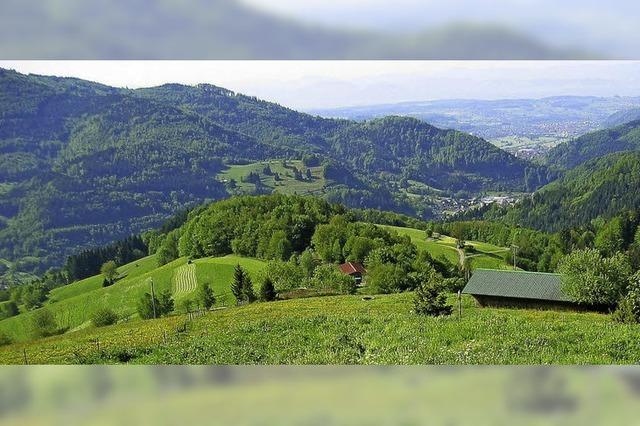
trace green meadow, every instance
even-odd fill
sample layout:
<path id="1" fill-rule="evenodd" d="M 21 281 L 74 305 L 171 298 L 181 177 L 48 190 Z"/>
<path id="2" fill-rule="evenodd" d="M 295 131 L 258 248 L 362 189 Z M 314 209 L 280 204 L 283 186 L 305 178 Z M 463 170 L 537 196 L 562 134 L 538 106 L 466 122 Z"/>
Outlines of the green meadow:
<path id="1" fill-rule="evenodd" d="M 517 309 L 478 308 L 471 297 L 462 298 L 462 316 L 437 317 L 416 316 L 412 311 L 412 293 L 374 296 L 370 301 L 360 295 L 322 297 L 271 302 L 214 310 L 191 320 L 182 315 L 153 320 L 129 322 L 99 329 L 89 328 L 32 342 L 18 343 L 0 348 L 0 363 L 25 363 L 25 354 L 29 363 L 61 363 L 222 364 L 632 364 L 640 361 L 640 330 L 637 326 L 617 324 L 604 314 Z M 450 296 L 450 303 L 457 305 L 456 296 Z"/>
<path id="2" fill-rule="evenodd" d="M 241 194 L 250 194 L 254 192 L 255 188 L 255 184 L 242 181 L 252 172 L 259 173 L 262 186 L 284 194 L 291 194 L 308 195 L 321 193 L 327 183 L 322 172 L 322 167 L 307 167 L 311 172 L 311 180 L 302 180 L 295 180 L 294 168 L 306 172 L 306 168 L 300 160 L 287 160 L 285 168 L 281 160 L 272 160 L 240 165 L 230 165 L 221 173 L 217 175 L 218 180 L 227 181 L 233 179 L 236 183 L 237 187 L 236 191 Z M 273 174 L 268 176 L 263 171 L 268 165 Z M 280 180 L 275 180 L 275 173 L 279 176 Z"/>
<path id="3" fill-rule="evenodd" d="M 97 275 L 54 290 L 45 307 L 52 312 L 60 326 L 71 331 L 91 327 L 91 318 L 98 309 L 106 307 L 112 309 L 125 322 L 137 319 L 136 303 L 145 292 L 150 292 L 152 280 L 156 294 L 165 291 L 175 292 L 175 276 L 178 269 L 187 264 L 187 258 L 181 258 L 158 268 L 155 256 L 149 256 L 118 268 L 119 278 L 114 285 L 102 288 L 103 276 Z M 227 256 L 223 258 L 206 258 L 195 261 L 197 278 L 198 282 L 211 282 L 215 295 L 220 295 L 218 305 L 233 302 L 228 290 L 235 265 L 239 263 L 255 276 L 264 263 L 258 260 L 241 258 L 236 256 Z M 32 319 L 36 311 L 31 311 L 0 321 L 0 332 L 5 334 L 15 341 L 24 341 L 32 338 Z M 188 294 L 182 295 L 175 301 L 192 296 Z"/>
<path id="4" fill-rule="evenodd" d="M 425 231 L 411 228 L 406 228 L 394 226 L 380 225 L 384 228 L 396 231 L 401 235 L 408 235 L 419 250 L 427 250 L 433 258 L 438 259 L 443 257 L 455 265 L 459 264 L 460 256 L 456 248 L 456 242 L 454 238 L 443 235 L 438 238 L 426 238 Z M 507 249 L 486 243 L 473 241 L 465 241 L 466 246 L 474 249 L 467 252 L 471 265 L 472 269 L 482 268 L 491 269 L 506 269 L 510 268 L 505 259 L 507 253 Z"/>
<path id="5" fill-rule="evenodd" d="M 365 299 L 366 287 L 357 295 L 318 297 L 236 306 L 230 288 L 235 266 L 239 263 L 250 274 L 257 291 L 261 270 L 267 265 L 261 260 L 229 255 L 224 257 L 189 260 L 181 258 L 158 268 L 155 256 L 150 256 L 120 267 L 116 284 L 102 288 L 103 276 L 97 275 L 54 290 L 46 306 L 67 333 L 33 341 L 31 322 L 35 311 L 27 312 L 0 322 L 0 331 L 16 342 L 0 348 L 0 363 L 25 363 L 45 363 L 73 363 L 268 364 L 424 364 L 634 363 L 640 360 L 640 332 L 636 327 L 614 323 L 602 314 L 478 308 L 471 297 L 462 297 L 462 318 L 458 317 L 458 300 L 451 294 L 449 302 L 456 307 L 454 316 L 437 318 L 417 316 L 412 311 L 412 293 L 380 295 Z M 151 289 L 151 281 L 156 293 L 171 291 L 177 307 L 175 315 L 155 320 L 140 320 L 135 309 L 138 299 Z M 384 226 L 401 234 L 408 235 L 420 250 L 427 250 L 436 258 L 443 256 L 456 265 L 460 257 L 453 238 L 427 239 L 423 230 Z M 185 316 L 179 308 L 182 300 L 194 298 L 197 285 L 204 282 L 210 284 L 217 299 L 213 310 L 196 316 Z M 472 258 L 472 267 L 508 268 L 502 248 L 488 244 L 468 241 L 478 255 Z M 112 326 L 96 328 L 91 324 L 92 315 L 101 307 L 107 307 L 119 314 L 120 322 Z"/>

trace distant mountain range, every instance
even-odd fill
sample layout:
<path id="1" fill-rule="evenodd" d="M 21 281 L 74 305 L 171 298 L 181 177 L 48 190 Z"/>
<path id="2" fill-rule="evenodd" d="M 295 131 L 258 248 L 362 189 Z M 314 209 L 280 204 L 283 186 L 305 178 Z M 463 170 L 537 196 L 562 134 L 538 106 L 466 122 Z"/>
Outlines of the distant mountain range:
<path id="1" fill-rule="evenodd" d="M 552 169 L 558 170 L 561 174 L 560 178 L 544 186 L 514 205 L 507 207 L 491 205 L 461 213 L 458 217 L 468 219 L 484 219 L 505 221 L 511 224 L 547 231 L 556 231 L 589 224 L 593 220 L 601 217 L 610 218 L 624 210 L 634 210 L 640 208 L 640 127 L 640 120 L 589 133 L 560 144 L 551 150 L 543 160 Z"/>
<path id="2" fill-rule="evenodd" d="M 567 138 L 577 136 L 613 124 L 624 124 L 627 116 L 631 122 L 640 104 L 640 97 L 602 97 L 580 96 L 559 96 L 539 99 L 485 100 L 443 100 L 410 102 L 382 105 L 359 106 L 330 109 L 317 109 L 309 112 L 323 116 L 359 120 L 364 120 L 382 116 L 393 115 L 409 116 L 421 119 L 441 128 L 451 128 L 489 139 L 511 136 L 520 136 L 533 138 L 547 136 Z"/>
<path id="3" fill-rule="evenodd" d="M 21 74 L 0 69 L 0 257 L 14 262 L 14 269 L 32 271 L 60 263 L 69 254 L 86 247 L 97 246 L 159 224 L 175 212 L 199 203 L 229 196 L 229 187 L 217 177 L 229 165 L 272 159 L 301 159 L 322 167 L 327 182 L 322 192 L 327 199 L 356 207 L 375 207 L 432 217 L 428 198 L 409 193 L 408 186 L 422 185 L 422 191 L 484 191 L 488 190 L 531 191 L 555 177 L 545 166 L 534 165 L 510 155 L 482 139 L 456 130 L 441 130 L 415 118 L 389 117 L 364 122 L 319 118 L 211 85 L 187 86 L 172 84 L 141 90 L 120 89 L 80 80 Z"/>

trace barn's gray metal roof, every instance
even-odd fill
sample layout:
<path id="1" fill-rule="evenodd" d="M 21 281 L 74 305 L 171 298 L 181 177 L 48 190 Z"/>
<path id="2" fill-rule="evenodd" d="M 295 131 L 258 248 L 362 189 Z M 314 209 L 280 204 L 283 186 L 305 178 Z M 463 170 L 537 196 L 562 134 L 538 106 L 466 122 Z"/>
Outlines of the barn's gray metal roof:
<path id="1" fill-rule="evenodd" d="M 566 302 L 572 301 L 561 289 L 561 279 L 559 274 L 502 270 L 476 269 L 471 278 L 465 287 L 463 293 L 474 295 L 492 296 Z"/>

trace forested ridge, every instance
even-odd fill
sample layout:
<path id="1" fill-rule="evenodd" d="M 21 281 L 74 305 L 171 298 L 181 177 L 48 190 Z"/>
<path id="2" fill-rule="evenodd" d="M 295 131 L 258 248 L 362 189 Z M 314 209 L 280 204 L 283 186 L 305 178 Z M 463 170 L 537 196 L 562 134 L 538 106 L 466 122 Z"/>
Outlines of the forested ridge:
<path id="1" fill-rule="evenodd" d="M 573 227 L 589 225 L 593 221 L 600 218 L 607 220 L 625 210 L 634 210 L 640 208 L 640 152 L 621 152 L 590 160 L 579 166 L 566 172 L 561 178 L 543 187 L 513 206 L 507 207 L 500 207 L 494 204 L 488 205 L 481 209 L 469 211 L 455 217 L 459 220 L 480 218 L 552 232 L 556 232 Z"/>
<path id="2" fill-rule="evenodd" d="M 327 183 L 323 191 L 328 200 L 360 208 L 382 208 L 425 217 L 431 214 L 427 205 L 418 212 L 414 200 L 395 191 L 390 182 L 413 179 L 437 189 L 474 191 L 500 189 L 532 190 L 554 177 L 545 167 L 535 166 L 511 156 L 479 138 L 451 130 L 441 130 L 412 118 L 390 117 L 363 123 L 319 118 L 210 85 L 184 86 L 175 84 L 140 90 L 119 89 L 76 79 L 28 75 L 0 69 L 0 257 L 14 262 L 13 269 L 41 273 L 47 266 L 60 265 L 68 255 L 153 228 L 181 209 L 229 196 L 229 189 L 215 176 L 229 164 L 275 159 L 315 158 L 315 162 L 323 165 Z"/>
<path id="3" fill-rule="evenodd" d="M 589 160 L 601 157 L 611 153 L 640 150 L 640 120 L 636 119 L 621 125 L 589 133 L 567 142 L 561 144 L 552 149 L 547 155 L 547 160 L 550 165 L 559 168 L 570 169 L 580 165 Z"/>

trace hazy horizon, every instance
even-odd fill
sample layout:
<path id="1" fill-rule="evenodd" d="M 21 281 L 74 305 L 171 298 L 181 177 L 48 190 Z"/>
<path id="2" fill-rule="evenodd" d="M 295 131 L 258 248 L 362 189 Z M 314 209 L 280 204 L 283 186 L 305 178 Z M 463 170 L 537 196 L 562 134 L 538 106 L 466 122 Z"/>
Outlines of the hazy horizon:
<path id="1" fill-rule="evenodd" d="M 309 111 L 335 108 L 447 100 L 537 99 L 555 96 L 640 97 L 640 61 L 340 61 L 0 61 L 0 67 L 27 73 L 79 78 L 117 87 L 139 88 L 171 83 L 192 85 L 204 83 L 211 84 L 300 110 Z"/>

